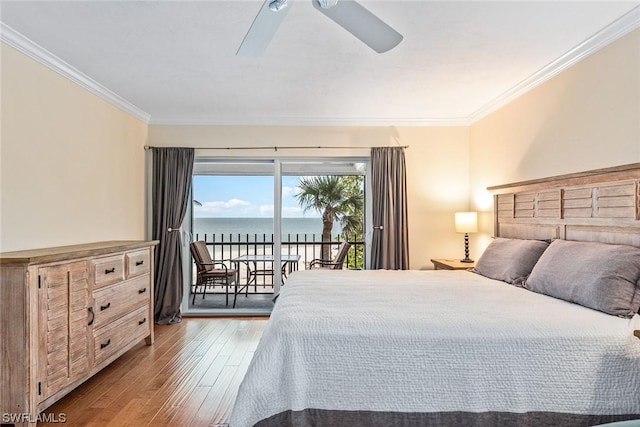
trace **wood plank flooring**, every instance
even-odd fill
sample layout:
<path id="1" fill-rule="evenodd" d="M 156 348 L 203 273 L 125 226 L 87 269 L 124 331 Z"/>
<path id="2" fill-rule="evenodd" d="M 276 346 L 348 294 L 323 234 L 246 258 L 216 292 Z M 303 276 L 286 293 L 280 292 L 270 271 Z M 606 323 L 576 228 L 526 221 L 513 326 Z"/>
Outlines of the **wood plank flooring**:
<path id="1" fill-rule="evenodd" d="M 226 426 L 240 384 L 267 322 L 267 317 L 253 318 L 184 318 L 180 324 L 164 326 L 155 325 L 155 345 L 147 346 L 142 342 L 68 395 L 46 410 L 45 414 L 64 414 L 68 426 L 181 426 Z M 52 426 L 61 424 L 41 423 L 38 426 Z"/>

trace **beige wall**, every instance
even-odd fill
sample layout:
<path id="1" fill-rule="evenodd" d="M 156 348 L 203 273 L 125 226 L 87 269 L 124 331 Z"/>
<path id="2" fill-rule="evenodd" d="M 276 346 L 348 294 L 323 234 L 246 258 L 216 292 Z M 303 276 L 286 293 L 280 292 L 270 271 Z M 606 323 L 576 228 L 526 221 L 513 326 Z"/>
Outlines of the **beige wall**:
<path id="1" fill-rule="evenodd" d="M 278 156 L 297 156 L 320 155 L 324 156 L 339 155 L 357 155 L 362 152 L 362 147 L 374 145 L 389 145 L 397 131 L 394 127 L 343 127 L 321 126 L 246 126 L 150 125 L 149 130 L 149 140 L 151 145 L 158 146 L 184 146 L 200 148 L 205 147 L 241 147 L 263 146 L 270 147 L 303 146 L 307 147 L 322 146 L 338 146 L 346 148 L 353 147 L 353 150 L 344 149 L 336 150 L 324 150 L 317 152 L 306 150 L 287 150 L 278 152 Z M 271 150 L 239 151 L 213 150 L 202 154 L 217 156 L 266 156 L 273 157 L 275 151 Z M 405 140 L 400 143 L 405 144 Z"/>
<path id="2" fill-rule="evenodd" d="M 484 188 L 488 186 L 637 162 L 640 162 L 640 29 L 627 35 L 563 72 L 470 127 L 470 191 L 472 208 L 486 212 L 481 215 L 484 234 L 476 238 L 478 251 L 488 243 L 493 226 L 491 219 L 492 201 Z"/>
<path id="3" fill-rule="evenodd" d="M 301 126 L 297 127 L 199 126 L 169 126 L 151 125 L 149 132 L 150 145 L 159 146 L 229 147 L 238 146 L 337 146 L 350 148 L 335 150 L 303 150 L 233 151 L 198 151 L 197 154 L 236 157 L 253 157 L 352 156 L 369 155 L 368 147 L 401 144 L 410 146 L 406 151 L 410 240 L 410 266 L 417 269 L 432 268 L 429 259 L 435 257 L 457 257 L 463 255 L 462 237 L 455 233 L 453 227 L 453 212 L 468 209 L 468 127 L 441 128 L 437 127 L 412 127 L 400 128 L 378 127 L 323 127 Z"/>
<path id="4" fill-rule="evenodd" d="M 0 251 L 6 251 L 63 245 L 104 240 L 144 238 L 144 146 L 147 136 L 147 124 L 136 119 L 10 47 L 1 44 L 1 95 L 0 184 L 1 192 L 0 223 Z"/>
<path id="5" fill-rule="evenodd" d="M 409 127 L 398 129 L 403 141 L 410 141 L 411 147 L 406 151 L 408 198 L 408 209 L 410 238 L 410 267 L 418 269 L 433 268 L 429 260 L 433 258 L 462 258 L 464 254 L 463 236 L 455 233 L 454 224 L 454 212 L 469 210 L 468 176 L 469 156 L 469 135 L 467 127 Z"/>

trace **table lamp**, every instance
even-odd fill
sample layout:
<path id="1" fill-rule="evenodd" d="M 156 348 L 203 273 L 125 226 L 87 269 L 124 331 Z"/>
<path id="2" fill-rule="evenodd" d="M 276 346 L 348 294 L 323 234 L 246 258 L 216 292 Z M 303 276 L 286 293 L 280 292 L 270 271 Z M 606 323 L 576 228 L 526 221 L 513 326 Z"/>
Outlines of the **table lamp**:
<path id="1" fill-rule="evenodd" d="M 474 261 L 469 258 L 469 237 L 468 233 L 473 233 L 477 232 L 477 212 L 455 212 L 455 226 L 456 232 L 461 233 L 465 233 L 464 239 L 465 245 L 465 258 L 459 261 L 465 263 L 471 263 Z"/>

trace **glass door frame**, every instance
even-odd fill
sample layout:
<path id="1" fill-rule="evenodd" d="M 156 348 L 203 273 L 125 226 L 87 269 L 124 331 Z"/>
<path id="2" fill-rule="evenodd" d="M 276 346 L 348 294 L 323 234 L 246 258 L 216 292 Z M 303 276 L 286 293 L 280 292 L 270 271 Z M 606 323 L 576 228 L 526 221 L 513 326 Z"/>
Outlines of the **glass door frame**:
<path id="1" fill-rule="evenodd" d="M 237 164 L 272 165 L 272 174 L 265 173 L 265 167 L 258 173 L 250 171 L 246 173 L 232 173 L 239 176 L 264 175 L 272 175 L 274 180 L 273 191 L 273 247 L 274 265 L 281 265 L 282 257 L 282 177 L 294 173 L 283 173 L 283 166 L 294 164 L 359 163 L 364 164 L 364 192 L 365 196 L 364 221 L 365 269 L 370 268 L 370 250 L 371 238 L 368 224 L 371 224 L 371 197 L 370 168 L 370 156 L 294 157 L 246 157 L 220 157 L 200 156 L 195 159 L 196 164 L 200 163 L 225 164 Z M 189 307 L 189 298 L 193 275 L 193 263 L 190 251 L 190 244 L 193 237 L 193 203 L 189 203 L 182 227 L 183 269 L 184 284 L 181 311 L 185 315 L 209 316 L 232 315 L 237 316 L 270 314 L 262 309 L 195 309 Z M 282 269 L 274 268 L 273 288 L 276 296 L 280 290 L 282 281 Z M 319 175 L 331 175 L 331 172 L 320 172 L 321 168 L 317 168 Z M 206 173 L 198 173 L 195 166 L 193 175 L 203 175 Z M 190 196 L 193 201 L 193 184 Z M 224 175 L 224 173 L 210 173 L 214 175 Z"/>

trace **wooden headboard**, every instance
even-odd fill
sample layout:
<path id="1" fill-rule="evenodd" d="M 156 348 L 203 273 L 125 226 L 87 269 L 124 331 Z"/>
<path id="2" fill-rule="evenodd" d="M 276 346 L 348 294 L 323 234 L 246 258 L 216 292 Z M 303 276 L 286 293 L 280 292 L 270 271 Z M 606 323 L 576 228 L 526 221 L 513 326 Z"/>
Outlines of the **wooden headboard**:
<path id="1" fill-rule="evenodd" d="M 629 245 L 640 247 L 640 163 L 614 167 L 490 187 L 488 189 L 494 196 L 494 231 L 496 237 L 531 239 L 548 239 L 557 238 L 569 240 L 588 241 Z"/>

